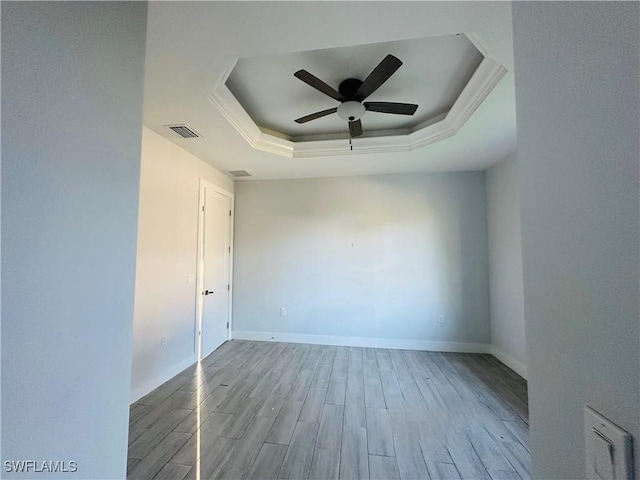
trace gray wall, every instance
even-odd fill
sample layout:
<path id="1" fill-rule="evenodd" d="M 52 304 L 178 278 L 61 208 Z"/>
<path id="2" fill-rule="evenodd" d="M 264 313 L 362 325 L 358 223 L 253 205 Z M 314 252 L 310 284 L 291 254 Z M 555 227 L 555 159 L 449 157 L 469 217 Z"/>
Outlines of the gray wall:
<path id="1" fill-rule="evenodd" d="M 132 328 L 146 23 L 147 3 L 91 2 L 84 3 L 2 2 L 2 285 L 2 460 L 77 461 L 78 471 L 69 478 L 125 478 L 132 335 Z M 43 477 L 42 472 L 19 477 Z"/>
<path id="2" fill-rule="evenodd" d="M 238 182 L 236 186 L 233 323 L 234 331 L 266 332 L 444 342 L 489 343 L 487 243 L 484 172 L 467 173 L 394 175 L 299 180 Z M 436 324 L 438 313 L 444 313 L 445 323 Z M 287 307 L 287 317 L 280 317 L 279 307 Z"/>
<path id="3" fill-rule="evenodd" d="M 530 395 L 531 437 L 533 452 L 533 474 L 535 478 L 584 478 L 583 405 L 589 405 L 635 435 L 636 479 L 640 474 L 640 404 L 639 219 L 639 114 L 640 4 L 636 2 L 514 2 L 513 8 L 518 134 L 518 153 L 522 217 L 523 264 Z"/>
<path id="4" fill-rule="evenodd" d="M 520 202 L 518 189 L 517 156 L 515 152 L 494 166 L 486 173 L 489 250 L 490 310 L 492 346 L 494 354 L 522 375 L 526 376 L 526 351 L 523 284 L 521 234 Z"/>
<path id="5" fill-rule="evenodd" d="M 142 137 L 136 273 L 133 337 L 132 393 L 131 402 L 137 400 L 195 362 L 195 337 L 197 284 L 195 280 L 197 263 L 199 207 L 199 184 L 202 179 L 230 192 L 234 191 L 234 181 L 211 166 L 144 126 Z M 161 346 L 160 335 L 166 335 L 166 343 Z"/>

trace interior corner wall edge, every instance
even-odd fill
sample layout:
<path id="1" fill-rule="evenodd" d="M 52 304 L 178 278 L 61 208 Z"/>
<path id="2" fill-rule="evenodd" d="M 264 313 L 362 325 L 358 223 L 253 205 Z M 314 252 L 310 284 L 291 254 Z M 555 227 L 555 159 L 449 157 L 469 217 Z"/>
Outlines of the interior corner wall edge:
<path id="1" fill-rule="evenodd" d="M 2 356 L 2 276 L 0 272 L 0 363 Z M 1 202 L 2 198 L 1 175 L 2 169 L 2 155 L 0 151 L 0 218 L 1 216 L 1 210 L 2 206 Z M 2 257 L 2 226 L 1 228 L 2 223 L 0 220 L 0 271 L 1 273 Z M 2 396 L 0 393 L 0 432 L 2 431 Z M 0 463 L 4 458 L 2 452 L 2 437 L 1 433 L 0 434 Z M 0 389 L 2 384 L 2 369 L 0 366 Z M 1 10 L 0 15 L 1 17 Z M 0 68 L 1 71 L 1 65 Z M 1 138 L 1 132 L 0 135 Z"/>
<path id="2" fill-rule="evenodd" d="M 280 335 L 348 339 L 385 339 L 466 344 L 486 344 L 490 342 L 485 179 L 484 171 L 454 173 L 412 174 L 240 182 L 236 185 L 234 251 L 233 330 L 255 335 L 272 332 Z M 443 314 L 443 323 L 438 323 L 438 314 Z"/>
<path id="3" fill-rule="evenodd" d="M 486 175 L 487 189 L 487 211 L 489 258 L 491 342 L 493 355 L 526 379 L 526 347 L 522 260 L 520 203 L 518 190 L 517 161 L 517 153 L 514 152 L 488 170 Z"/>
<path id="4" fill-rule="evenodd" d="M 233 194 L 234 181 L 197 157 L 145 126 L 143 127 L 136 279 L 133 336 L 133 360 L 130 402 L 135 401 L 194 362 L 196 282 L 199 184 L 201 178 Z M 166 335 L 166 344 L 161 346 L 161 335 Z"/>
<path id="5" fill-rule="evenodd" d="M 87 479 L 126 478 L 133 307 L 147 8 L 147 2 L 1 2 L 2 113 L 2 387 L 2 478 L 31 478 L 42 474 L 7 471 L 6 461 L 43 460 L 77 462 L 78 474 Z"/>
<path id="6" fill-rule="evenodd" d="M 589 406 L 631 434 L 634 442 L 634 478 L 640 478 L 640 341 L 640 207 L 639 203 L 640 99 L 640 2 L 512 2 L 518 139 L 518 157 L 522 228 L 522 243 L 529 387 L 530 440 L 532 449 L 532 478 L 586 478 L 584 407 Z"/>

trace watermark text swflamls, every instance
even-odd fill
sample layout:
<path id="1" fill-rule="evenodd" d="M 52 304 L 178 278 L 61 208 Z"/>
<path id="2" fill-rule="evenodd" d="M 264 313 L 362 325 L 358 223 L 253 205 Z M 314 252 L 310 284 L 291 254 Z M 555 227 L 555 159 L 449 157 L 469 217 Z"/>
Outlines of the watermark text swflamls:
<path id="1" fill-rule="evenodd" d="M 72 460 L 68 461 L 56 460 L 58 461 L 46 460 L 41 461 L 31 460 L 6 460 L 3 464 L 4 472 L 17 472 L 24 473 L 29 472 L 44 473 L 75 473 L 78 469 L 77 462 Z"/>

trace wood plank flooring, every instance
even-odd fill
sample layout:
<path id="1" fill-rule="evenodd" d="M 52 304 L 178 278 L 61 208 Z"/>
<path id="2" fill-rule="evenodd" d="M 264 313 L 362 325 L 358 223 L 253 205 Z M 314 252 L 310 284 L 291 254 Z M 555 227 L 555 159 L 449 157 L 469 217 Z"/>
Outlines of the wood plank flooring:
<path id="1" fill-rule="evenodd" d="M 490 355 L 444 353 L 232 340 L 225 343 L 197 366 L 192 366 L 131 406 L 128 460 L 128 480 L 193 479 L 295 479 L 403 479 L 530 479 L 530 457 L 528 441 L 527 382 Z"/>

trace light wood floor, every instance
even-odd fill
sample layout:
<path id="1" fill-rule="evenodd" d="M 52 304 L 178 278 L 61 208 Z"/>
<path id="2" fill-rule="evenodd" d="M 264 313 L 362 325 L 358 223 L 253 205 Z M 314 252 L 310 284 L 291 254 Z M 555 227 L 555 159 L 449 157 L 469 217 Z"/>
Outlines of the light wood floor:
<path id="1" fill-rule="evenodd" d="M 196 367 L 189 368 L 130 407 L 128 479 L 367 479 L 525 479 L 530 478 L 526 381 L 489 355 L 442 353 L 244 341 L 228 341 Z"/>

